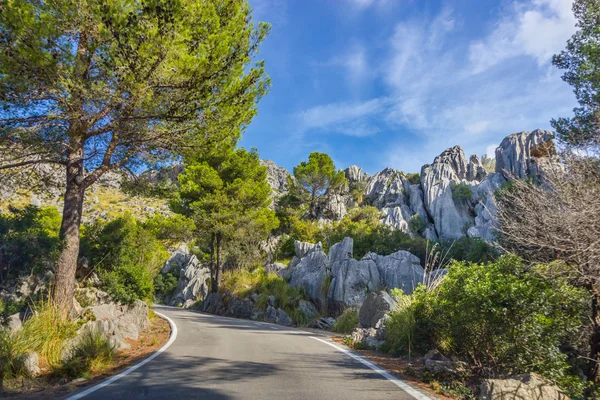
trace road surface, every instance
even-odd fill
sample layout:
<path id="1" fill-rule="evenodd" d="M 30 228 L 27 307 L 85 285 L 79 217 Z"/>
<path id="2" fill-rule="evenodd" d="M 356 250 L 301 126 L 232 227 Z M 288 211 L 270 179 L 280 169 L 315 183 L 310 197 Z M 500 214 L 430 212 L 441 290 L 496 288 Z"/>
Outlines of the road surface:
<path id="1" fill-rule="evenodd" d="M 300 330 L 266 323 L 228 318 L 168 307 L 156 307 L 158 311 L 172 319 L 178 328 L 177 338 L 168 349 L 143 366 L 118 380 L 84 397 L 86 399 L 174 399 L 178 400 L 191 399 L 217 400 L 228 399 L 287 400 L 349 400 L 353 399 L 370 400 L 407 400 L 415 398 L 373 370 L 334 348 L 313 338 L 318 335 Z M 319 338 L 329 340 L 324 335 Z"/>

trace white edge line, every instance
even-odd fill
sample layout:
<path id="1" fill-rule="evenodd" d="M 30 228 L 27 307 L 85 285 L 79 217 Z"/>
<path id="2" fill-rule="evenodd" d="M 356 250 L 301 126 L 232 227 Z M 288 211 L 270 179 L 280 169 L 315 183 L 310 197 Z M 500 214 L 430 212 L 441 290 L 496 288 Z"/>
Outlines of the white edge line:
<path id="1" fill-rule="evenodd" d="M 352 352 L 325 340 L 312 336 L 311 338 L 326 344 L 347 355 L 378 373 L 415 398 L 419 400 L 431 400 L 431 397 L 427 396 L 406 383 L 395 377 L 380 367 L 360 356 Z"/>
<path id="2" fill-rule="evenodd" d="M 165 315 L 156 311 L 154 311 L 158 316 L 168 321 L 171 328 L 171 333 L 168 342 L 151 355 L 140 362 L 130 367 L 124 371 L 84 391 L 69 397 L 65 400 L 75 400 L 80 399 L 120 379 L 141 367 L 152 360 L 171 346 L 176 339 L 178 332 L 176 324 L 171 319 Z"/>

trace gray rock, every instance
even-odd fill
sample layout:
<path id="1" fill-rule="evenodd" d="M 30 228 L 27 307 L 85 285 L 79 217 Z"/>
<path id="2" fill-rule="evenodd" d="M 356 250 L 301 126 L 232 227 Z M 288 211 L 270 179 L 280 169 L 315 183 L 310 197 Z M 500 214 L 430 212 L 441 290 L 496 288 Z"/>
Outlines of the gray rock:
<path id="1" fill-rule="evenodd" d="M 531 132 L 520 132 L 507 136 L 496 150 L 496 172 L 512 178 L 526 179 L 532 175 L 532 150 L 537 149 L 543 149 L 546 144 L 550 153 L 554 152 L 554 145 L 550 142 L 555 136 L 554 132 L 537 129 Z M 540 155 L 544 155 L 548 151 L 533 151 L 533 157 Z"/>
<path id="2" fill-rule="evenodd" d="M 245 299 L 236 297 L 232 297 L 229 301 L 227 309 L 225 315 L 237 318 L 247 319 L 251 319 L 254 309 L 254 305 L 250 299 Z"/>
<path id="3" fill-rule="evenodd" d="M 272 264 L 267 264 L 265 267 L 265 271 L 268 273 L 279 273 L 279 271 L 280 271 L 287 268 L 288 267 L 284 264 L 280 263 L 270 263 Z"/>
<path id="4" fill-rule="evenodd" d="M 174 269 L 177 270 L 183 269 L 188 262 L 191 256 L 190 252 L 186 244 L 182 243 L 175 252 L 173 252 L 161 270 L 161 273 L 164 274 L 169 272 Z"/>
<path id="5" fill-rule="evenodd" d="M 294 244 L 295 248 L 295 256 L 301 259 L 305 257 L 310 253 L 314 251 L 321 251 L 322 253 L 322 245 L 320 242 L 316 244 L 305 242 L 301 242 L 296 240 Z"/>
<path id="6" fill-rule="evenodd" d="M 471 155 L 469 161 L 467 168 L 467 172 L 466 179 L 469 181 L 477 181 L 481 182 L 486 178 L 487 172 L 483 166 L 477 155 Z"/>
<path id="7" fill-rule="evenodd" d="M 434 373 L 435 374 L 454 374 L 457 372 L 455 368 L 453 363 L 450 361 L 433 360 L 429 359 L 430 360 L 425 360 L 424 364 L 425 368 Z"/>
<path id="8" fill-rule="evenodd" d="M 39 359 L 37 352 L 29 352 L 24 355 L 23 362 L 25 369 L 30 377 L 35 377 L 40 374 Z"/>
<path id="9" fill-rule="evenodd" d="M 313 326 L 319 329 L 327 330 L 331 330 L 332 326 L 334 325 L 336 321 L 334 318 L 328 317 L 323 317 L 321 318 L 320 318 L 316 321 L 315 322 Z"/>
<path id="10" fill-rule="evenodd" d="M 382 291 L 377 293 L 373 292 L 368 294 L 361 306 L 359 312 L 359 327 L 364 328 L 381 328 L 383 323 L 379 322 L 384 318 L 385 315 L 396 308 L 396 302 L 387 292 Z"/>
<path id="11" fill-rule="evenodd" d="M 270 160 L 260 160 L 261 166 L 267 167 L 267 181 L 269 185 L 273 190 L 278 192 L 279 194 L 283 194 L 287 192 L 287 178 L 289 174 L 285 168 L 279 166 Z"/>
<path id="12" fill-rule="evenodd" d="M 355 165 L 352 165 L 344 170 L 347 180 L 351 183 L 362 181 L 364 178 L 363 169 Z"/>
<path id="13" fill-rule="evenodd" d="M 6 325 L 10 332 L 16 332 L 22 328 L 22 321 L 20 315 L 20 313 L 15 313 L 17 314 L 10 315 L 7 319 Z"/>
<path id="14" fill-rule="evenodd" d="M 509 379 L 487 379 L 483 380 L 480 386 L 480 393 L 478 398 L 482 400 L 510 400 L 514 399 L 527 400 L 567 400 L 570 398 L 549 381 L 534 373 L 528 373 L 523 375 L 519 375 Z"/>
<path id="15" fill-rule="evenodd" d="M 349 237 L 343 239 L 343 241 L 335 244 L 331 247 L 329 251 L 329 255 L 328 255 L 330 263 L 334 263 L 340 261 L 342 261 L 347 259 L 351 259 L 353 256 L 353 239 Z"/>
<path id="16" fill-rule="evenodd" d="M 208 295 L 211 276 L 210 269 L 199 262 L 195 255 L 192 255 L 180 270 L 180 275 L 178 285 L 174 293 L 170 298 L 168 304 L 174 306 L 190 304 L 188 300 L 192 300 L 191 304 L 194 304 L 197 300 L 202 300 Z"/>
<path id="17" fill-rule="evenodd" d="M 265 316 L 264 317 L 265 322 L 276 323 L 277 319 L 277 311 L 274 307 L 269 305 L 266 310 Z"/>
<path id="18" fill-rule="evenodd" d="M 205 298 L 202 302 L 200 308 L 201 311 L 213 314 L 222 315 L 225 311 L 222 299 L 222 295 L 218 293 L 210 292 Z"/>
<path id="19" fill-rule="evenodd" d="M 324 307 L 326 294 L 323 287 L 329 265 L 328 257 L 320 250 L 316 250 L 308 253 L 295 268 L 291 275 L 290 282 L 291 286 L 304 289 L 309 299 L 320 308 Z"/>
<path id="20" fill-rule="evenodd" d="M 342 219 L 347 213 L 347 205 L 348 201 L 347 197 L 339 194 L 332 194 L 327 196 L 326 196 L 319 211 L 319 217 L 323 219 L 328 220 L 338 221 Z"/>
<path id="21" fill-rule="evenodd" d="M 272 295 L 269 295 L 267 298 L 267 304 L 274 307 L 276 303 L 276 297 Z"/>
<path id="22" fill-rule="evenodd" d="M 438 361 L 450 362 L 451 360 L 443 356 L 437 349 L 432 349 L 434 350 L 430 350 L 423 358 L 424 363 L 429 360 Z"/>
<path id="23" fill-rule="evenodd" d="M 408 222 L 406 218 L 406 210 L 404 213 L 402 208 L 407 209 L 410 216 L 410 211 L 406 205 L 402 205 L 404 206 L 385 207 L 381 209 L 383 217 L 382 223 L 395 229 L 406 233 L 410 232 Z"/>
<path id="24" fill-rule="evenodd" d="M 315 307 L 311 302 L 304 300 L 299 300 L 297 308 L 297 310 L 303 313 L 309 322 L 315 319 L 315 318 L 319 316 L 319 313 Z"/>
<path id="25" fill-rule="evenodd" d="M 276 312 L 276 320 L 275 322 L 280 325 L 286 326 L 290 326 L 292 325 L 292 321 L 285 311 L 279 308 L 278 308 Z"/>
<path id="26" fill-rule="evenodd" d="M 383 285 L 389 289 L 396 288 L 402 289 L 405 294 L 411 294 L 418 284 L 423 282 L 424 271 L 420 264 L 419 258 L 408 252 L 402 250 L 387 256 L 381 256 L 374 253 L 368 253 L 362 260 L 373 260 L 376 264 Z"/>
<path id="27" fill-rule="evenodd" d="M 347 259 L 332 264 L 332 279 L 328 294 L 328 305 L 330 312 L 334 315 L 339 315 L 345 308 L 356 307 L 360 307 L 369 291 L 374 291 L 380 288 L 381 284 L 381 280 L 378 268 L 374 261 L 370 260 L 363 260 L 359 261 L 352 259 Z"/>

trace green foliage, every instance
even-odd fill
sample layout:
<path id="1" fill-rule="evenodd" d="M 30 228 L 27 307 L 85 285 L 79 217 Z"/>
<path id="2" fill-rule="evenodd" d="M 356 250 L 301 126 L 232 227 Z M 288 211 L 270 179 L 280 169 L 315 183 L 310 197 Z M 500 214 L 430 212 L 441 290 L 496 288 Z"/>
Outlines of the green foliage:
<path id="1" fill-rule="evenodd" d="M 173 294 L 178 285 L 179 279 L 179 271 L 173 269 L 165 274 L 159 274 L 155 276 L 154 281 L 154 289 L 157 294 L 161 296 L 165 296 Z"/>
<path id="2" fill-rule="evenodd" d="M 0 283 L 10 277 L 25 274 L 41 272 L 54 262 L 58 256 L 60 241 L 58 236 L 60 227 L 60 215 L 54 207 L 40 208 L 29 206 L 22 209 L 11 208 L 9 214 L 0 214 L 0 256 Z"/>
<path id="3" fill-rule="evenodd" d="M 495 168 L 496 164 L 495 154 L 491 155 L 493 156 L 491 157 L 486 154 L 481 155 L 481 162 L 484 168 L 488 173 L 492 173 L 495 172 Z"/>
<path id="4" fill-rule="evenodd" d="M 453 200 L 458 201 L 467 201 L 472 200 L 472 192 L 470 187 L 466 184 L 452 184 L 451 187 Z"/>
<path id="5" fill-rule="evenodd" d="M 390 313 L 390 317 L 386 324 L 386 340 L 382 349 L 391 353 L 398 354 L 407 354 L 410 359 L 415 343 L 415 330 L 416 326 L 415 309 L 413 302 L 414 297 L 403 294 L 402 289 L 392 289 L 391 294 L 395 299 L 397 303 L 397 308 Z"/>
<path id="6" fill-rule="evenodd" d="M 414 214 L 411 218 L 409 222 L 409 229 L 415 234 L 421 236 L 424 234 L 425 230 L 427 227 L 427 222 L 418 214 Z"/>
<path id="7" fill-rule="evenodd" d="M 405 177 L 411 184 L 420 184 L 421 182 L 421 177 L 420 173 L 407 173 L 406 172 Z"/>
<path id="8" fill-rule="evenodd" d="M 257 306 L 265 308 L 267 304 L 265 299 L 272 294 L 276 299 L 277 307 L 284 309 L 289 316 L 294 316 L 299 300 L 306 300 L 306 296 L 303 290 L 292 287 L 281 277 L 274 273 L 266 273 L 264 267 L 258 267 L 252 271 L 244 269 L 228 271 L 224 273 L 221 287 L 219 290 L 224 293 L 230 293 L 237 296 L 245 298 L 249 298 L 252 293 L 258 293 L 260 296 Z"/>
<path id="9" fill-rule="evenodd" d="M 568 144 L 577 146 L 596 145 L 600 144 L 600 31 L 598 22 L 600 18 L 600 4 L 595 0 L 575 0 L 573 6 L 578 29 L 568 42 L 565 50 L 553 57 L 553 64 L 557 67 L 564 70 L 563 80 L 573 87 L 579 106 L 573 110 L 575 114 L 573 118 L 560 118 L 552 121 L 552 125 L 556 130 L 560 138 Z"/>
<path id="10" fill-rule="evenodd" d="M 441 250 L 446 259 L 450 260 L 465 261 L 475 263 L 487 263 L 496 260 L 500 255 L 498 248 L 494 247 L 489 243 L 479 238 L 473 237 L 463 237 L 453 241 L 445 241 L 441 242 Z"/>
<path id="11" fill-rule="evenodd" d="M 161 242 L 148 230 L 144 228 L 143 224 L 134 220 L 129 214 L 123 217 L 106 223 L 98 221 L 85 229 L 85 235 L 82 239 L 82 254 L 88 258 L 92 267 L 98 272 L 106 291 L 116 300 L 125 304 L 131 304 L 137 299 L 145 300 L 153 297 L 153 279 L 168 257 L 166 250 Z"/>
<path id="12" fill-rule="evenodd" d="M 11 335 L 10 331 L 4 328 L 0 328 L 0 386 L 5 386 L 5 382 L 9 380 L 21 377 L 28 377 L 27 369 L 25 368 L 24 361 L 25 354 L 20 348 L 16 339 L 15 335 Z"/>
<path id="13" fill-rule="evenodd" d="M 358 327 L 358 318 L 359 312 L 355 309 L 346 309 L 342 315 L 338 317 L 336 321 L 332 327 L 333 332 L 349 334 L 354 329 Z"/>
<path id="14" fill-rule="evenodd" d="M 332 193 L 339 191 L 347 186 L 347 181 L 342 170 L 337 170 L 330 156 L 324 153 L 314 152 L 309 155 L 309 160 L 302 162 L 294 168 L 293 173 L 295 181 L 291 180 L 287 183 L 291 183 L 289 190 L 299 199 L 307 199 L 309 206 L 309 218 L 316 218 L 318 204 L 322 196 L 328 193 Z"/>
<path id="15" fill-rule="evenodd" d="M 477 373 L 484 377 L 514 374 L 535 371 L 554 381 L 574 394 L 581 394 L 582 386 L 572 374 L 572 367 L 566 354 L 561 351 L 574 336 L 582 324 L 587 305 L 584 292 L 559 279 L 547 280 L 534 270 L 529 269 L 513 256 L 503 256 L 497 261 L 486 265 L 455 262 L 450 266 L 448 274 L 434 291 L 421 286 L 414 292 L 406 311 L 393 312 L 389 327 L 388 347 L 392 350 L 401 351 L 407 348 L 406 335 L 399 334 L 411 312 L 413 320 L 414 349 L 422 353 L 436 347 L 448 355 L 453 355 L 478 367 Z"/>
<path id="16" fill-rule="evenodd" d="M 60 367 L 55 373 L 76 378 L 81 377 L 88 379 L 95 373 L 103 371 L 112 365 L 115 353 L 115 348 L 100 332 L 93 332 L 88 330 L 79 338 L 77 343 L 71 351 L 69 359 L 64 361 Z"/>
<path id="17" fill-rule="evenodd" d="M 178 214 L 167 216 L 157 213 L 156 215 L 148 219 L 143 223 L 143 227 L 154 235 L 157 239 L 174 244 L 180 242 L 191 242 L 196 228 L 193 220 L 182 215 Z"/>

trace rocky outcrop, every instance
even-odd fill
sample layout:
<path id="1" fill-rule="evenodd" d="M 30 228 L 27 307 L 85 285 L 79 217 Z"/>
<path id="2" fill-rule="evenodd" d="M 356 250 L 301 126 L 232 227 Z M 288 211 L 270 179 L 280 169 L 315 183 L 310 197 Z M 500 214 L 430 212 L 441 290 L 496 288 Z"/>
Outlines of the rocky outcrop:
<path id="1" fill-rule="evenodd" d="M 325 280 L 329 269 L 329 260 L 326 254 L 322 250 L 316 249 L 307 253 L 301 260 L 292 273 L 289 282 L 291 286 L 304 289 L 309 299 L 315 303 L 321 309 L 325 304 L 326 291 L 324 287 Z"/>
<path id="2" fill-rule="evenodd" d="M 118 349 L 130 348 L 130 344 L 126 340 L 137 340 L 140 332 L 149 325 L 148 314 L 148 306 L 142 301 L 138 300 L 132 305 L 120 305 L 112 303 L 95 306 L 88 308 L 96 319 L 85 324 L 78 330 L 78 336 L 74 339 L 72 343 L 77 343 L 77 338 L 89 332 L 99 333 L 108 339 L 110 343 Z"/>
<path id="3" fill-rule="evenodd" d="M 187 246 L 183 245 L 174 252 L 166 263 L 161 272 L 166 273 L 173 271 L 179 271 L 179 280 L 177 288 L 173 294 L 164 299 L 165 304 L 175 306 L 180 306 L 184 308 L 190 308 L 197 300 L 202 300 L 208 295 L 211 276 L 209 268 L 200 263 L 196 256 L 191 254 Z"/>
<path id="4" fill-rule="evenodd" d="M 309 253 L 313 251 L 321 251 L 323 250 L 322 245 L 320 242 L 316 244 L 305 242 L 298 241 L 296 240 L 294 244 L 295 250 L 295 256 L 301 259 L 304 257 Z"/>
<path id="5" fill-rule="evenodd" d="M 362 168 L 359 167 L 355 165 L 345 168 L 344 172 L 347 180 L 351 183 L 362 181 L 364 178 L 364 174 Z"/>
<path id="6" fill-rule="evenodd" d="M 331 273 L 332 279 L 327 298 L 328 302 L 328 306 L 331 314 L 338 315 L 346 308 L 359 307 L 363 302 L 368 292 L 376 290 L 380 288 L 381 284 L 380 274 L 376 265 L 372 260 L 363 260 L 359 261 L 352 259 L 346 259 L 331 264 Z"/>
<path id="7" fill-rule="evenodd" d="M 396 308 L 396 302 L 385 290 L 380 292 L 375 292 L 369 293 L 359 310 L 359 328 L 375 328 L 381 319 L 388 313 Z"/>
<path id="8" fill-rule="evenodd" d="M 496 150 L 496 173 L 502 174 L 507 178 L 526 179 L 540 172 L 534 167 L 536 159 L 546 157 L 556 154 L 552 141 L 555 136 L 554 132 L 542 130 L 535 130 L 531 132 L 520 132 L 507 136 Z"/>
<path id="9" fill-rule="evenodd" d="M 418 284 L 423 282 L 424 271 L 420 264 L 419 258 L 409 252 L 402 250 L 387 256 L 383 256 L 373 253 L 369 253 L 363 257 L 362 261 L 371 260 L 376 264 L 381 279 L 382 285 L 389 289 L 397 288 L 402 289 L 403 293 L 407 294 L 411 294 Z"/>
<path id="10" fill-rule="evenodd" d="M 567 400 L 570 398 L 549 381 L 534 373 L 529 373 L 508 379 L 487 379 L 482 382 L 480 386 L 480 393 L 478 398 L 482 400 L 507 400 L 511 399 L 530 400 L 537 400 L 541 399 L 548 400 Z"/>

